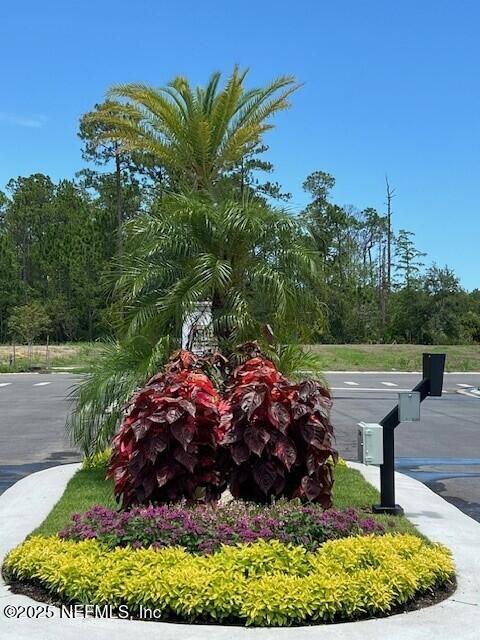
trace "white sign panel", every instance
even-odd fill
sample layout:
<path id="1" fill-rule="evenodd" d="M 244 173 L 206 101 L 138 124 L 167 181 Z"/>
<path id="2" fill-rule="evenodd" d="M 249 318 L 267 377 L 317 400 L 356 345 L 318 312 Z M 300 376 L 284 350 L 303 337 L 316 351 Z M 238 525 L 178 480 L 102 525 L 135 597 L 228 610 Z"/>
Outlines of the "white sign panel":
<path id="1" fill-rule="evenodd" d="M 198 355 L 203 355 L 210 351 L 212 351 L 215 345 L 212 320 L 211 301 L 203 301 L 197 303 L 191 312 L 186 315 L 182 327 L 182 348 L 193 352 Z"/>

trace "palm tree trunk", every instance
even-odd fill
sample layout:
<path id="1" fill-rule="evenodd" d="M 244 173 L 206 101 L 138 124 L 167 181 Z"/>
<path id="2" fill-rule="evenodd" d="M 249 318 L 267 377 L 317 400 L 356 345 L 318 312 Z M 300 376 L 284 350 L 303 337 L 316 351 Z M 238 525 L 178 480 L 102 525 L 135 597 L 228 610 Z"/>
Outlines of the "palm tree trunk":
<path id="1" fill-rule="evenodd" d="M 120 154 L 118 150 L 118 146 L 116 143 L 115 148 L 115 173 L 116 195 L 117 230 L 118 255 L 120 256 L 122 252 L 122 235 L 121 233 L 123 221 L 123 206 L 122 195 L 121 172 L 121 167 Z"/>

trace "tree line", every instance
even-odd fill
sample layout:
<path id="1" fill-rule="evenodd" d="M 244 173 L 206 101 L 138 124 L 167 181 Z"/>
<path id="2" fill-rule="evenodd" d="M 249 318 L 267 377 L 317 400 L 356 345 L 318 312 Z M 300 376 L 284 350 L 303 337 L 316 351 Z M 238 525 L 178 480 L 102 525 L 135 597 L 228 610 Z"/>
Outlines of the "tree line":
<path id="1" fill-rule="evenodd" d="M 137 111 L 109 98 L 81 119 L 79 129 L 83 158 L 87 164 L 74 178 L 57 181 L 41 173 L 11 179 L 0 194 L 0 341 L 49 339 L 57 342 L 100 339 L 120 335 L 132 310 L 117 284 L 127 268 L 131 291 L 140 290 L 135 278 L 149 276 L 139 268 L 143 249 L 135 257 L 136 263 L 128 266 L 125 245 L 132 236 L 130 222 L 139 219 L 146 230 L 159 211 L 174 212 L 163 217 L 162 233 L 167 233 L 169 220 L 177 220 L 178 229 L 189 229 L 183 212 L 178 211 L 177 195 L 209 192 L 215 207 L 232 199 L 288 208 L 291 197 L 278 183 L 268 180 L 274 168 L 266 158 L 269 148 L 260 141 L 266 117 L 287 106 L 287 98 L 296 87 L 290 78 L 281 78 L 260 91 L 243 105 L 245 112 L 241 130 L 223 133 L 214 149 L 215 129 L 213 122 L 209 145 L 203 144 L 194 103 L 182 78 L 168 88 L 191 101 L 187 134 L 182 131 L 170 103 L 142 84 L 117 88 L 117 93 L 155 111 L 158 124 L 160 114 L 175 134 L 169 147 L 148 135 Z M 304 179 L 303 187 L 310 200 L 303 211 L 288 216 L 295 221 L 295 233 L 305 234 L 318 259 L 320 277 L 311 282 L 316 298 L 309 312 L 315 314 L 308 337 L 297 332 L 300 339 L 330 343 L 371 342 L 457 343 L 480 341 L 480 290 L 465 292 L 453 271 L 446 266 L 426 265 L 426 255 L 416 247 L 414 233 L 401 228 L 400 217 L 394 211 L 395 191 L 387 181 L 385 212 L 335 204 L 330 197 L 336 181 L 330 174 L 318 170 Z M 265 262 L 260 273 L 244 272 L 251 281 L 237 291 L 257 306 L 260 318 L 268 290 L 276 301 L 286 295 L 278 276 Z M 220 78 L 213 77 L 204 94 L 198 94 L 198 110 L 214 114 L 213 98 Z M 243 76 L 234 74 L 226 90 L 240 101 L 236 113 L 241 113 Z M 270 250 L 272 238 L 252 235 L 251 255 Z M 215 283 L 219 292 L 222 274 L 208 265 L 201 265 Z M 170 254 L 162 272 L 179 268 L 177 255 Z M 188 243 L 190 238 L 172 237 L 168 252 Z M 205 254 L 210 247 L 208 226 L 201 237 Z M 252 119 L 254 100 L 260 104 L 258 122 Z M 217 213 L 213 208 L 203 218 L 211 224 Z M 252 296 L 253 282 L 265 297 Z M 275 256 L 286 255 L 286 242 Z M 268 214 L 258 211 L 259 220 L 268 220 Z M 226 248 L 218 245 L 214 250 L 220 255 Z M 127 144 L 141 137 L 142 145 Z M 193 250 L 190 245 L 181 259 Z M 283 220 L 275 218 L 281 229 Z M 149 244 L 145 232 L 142 242 Z"/>
<path id="2" fill-rule="evenodd" d="M 387 180 L 386 187 L 386 210 L 382 214 L 372 208 L 360 210 L 350 206 L 340 206 L 331 202 L 330 193 L 336 182 L 331 175 L 320 171 L 310 174 L 302 186 L 311 195 L 311 201 L 301 215 L 315 239 L 323 263 L 324 283 L 321 298 L 325 305 L 325 323 L 323 332 L 317 337 L 319 341 L 329 343 L 395 342 L 425 344 L 471 343 L 480 341 L 480 289 L 466 292 L 451 267 L 434 264 L 426 265 L 427 255 L 417 248 L 414 233 L 402 228 L 395 234 L 392 229 L 392 200 L 395 194 Z"/>

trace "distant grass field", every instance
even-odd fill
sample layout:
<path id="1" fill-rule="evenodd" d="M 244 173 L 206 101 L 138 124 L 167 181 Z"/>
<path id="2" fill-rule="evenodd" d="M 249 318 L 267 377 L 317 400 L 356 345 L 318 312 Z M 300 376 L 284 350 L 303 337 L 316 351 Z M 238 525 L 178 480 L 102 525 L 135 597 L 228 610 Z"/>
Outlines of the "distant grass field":
<path id="1" fill-rule="evenodd" d="M 49 345 L 47 354 L 47 345 L 33 345 L 30 356 L 26 345 L 15 345 L 15 367 L 11 361 L 13 357 L 13 345 L 0 345 L 0 372 L 20 372 L 35 369 L 72 369 L 80 372 L 86 370 L 99 352 L 101 343 L 92 343 L 85 342 L 67 344 Z"/>
<path id="2" fill-rule="evenodd" d="M 422 352 L 445 352 L 447 356 L 446 371 L 480 371 L 480 345 L 440 345 L 372 344 L 370 345 L 310 345 L 306 347 L 321 356 L 323 370 L 394 371 L 420 371 L 422 367 Z M 16 346 L 16 368 L 10 367 L 9 360 L 13 352 L 11 345 L 0 345 L 0 372 L 19 371 L 27 371 L 33 367 L 55 369 L 73 370 L 79 372 L 86 371 L 100 351 L 101 343 L 74 343 L 49 346 L 48 363 L 45 345 L 34 345 L 32 359 L 28 358 L 27 346 Z"/>
<path id="3" fill-rule="evenodd" d="M 446 353 L 446 371 L 480 371 L 480 345 L 441 345 L 373 344 L 371 345 L 313 345 L 306 347 L 322 357 L 322 366 L 324 370 L 344 370 L 373 371 L 377 370 L 390 371 L 422 371 L 422 353 L 426 352 L 435 353 Z"/>

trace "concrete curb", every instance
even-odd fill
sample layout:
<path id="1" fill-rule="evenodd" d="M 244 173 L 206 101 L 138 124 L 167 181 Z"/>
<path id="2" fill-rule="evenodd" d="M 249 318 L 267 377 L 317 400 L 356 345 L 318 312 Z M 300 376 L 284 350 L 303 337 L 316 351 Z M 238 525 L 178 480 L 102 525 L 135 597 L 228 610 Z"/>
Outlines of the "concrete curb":
<path id="1" fill-rule="evenodd" d="M 477 640 L 480 621 L 480 525 L 417 481 L 397 472 L 396 477 L 398 502 L 404 507 L 406 514 L 421 532 L 433 540 L 444 543 L 452 550 L 457 568 L 458 589 L 452 597 L 432 607 L 387 618 L 332 625 L 290 628 L 258 629 L 209 625 L 187 625 L 106 619 L 81 618 L 69 619 L 61 617 L 59 608 L 50 606 L 51 618 L 39 617 L 35 619 L 28 618 L 26 613 L 19 619 L 5 617 L 5 606 L 32 607 L 36 614 L 43 612 L 44 606 L 25 596 L 12 594 L 2 580 L 0 587 L 0 625 L 5 637 L 23 640 L 34 638 L 44 640 L 77 640 L 85 636 L 90 640 L 110 639 L 143 640 L 146 634 L 164 640 L 238 640 L 260 638 L 264 640 L 339 640 L 386 640 L 450 640 L 453 636 L 466 640 Z M 80 466 L 74 464 L 51 468 L 31 475 L 21 480 L 0 496 L 0 525 L 2 533 L 0 556 L 1 561 L 9 549 L 21 542 L 29 532 L 41 523 L 61 495 L 68 481 Z M 351 467 L 359 470 L 365 478 L 375 486 L 379 484 L 379 469 L 349 462 Z"/>
<path id="2" fill-rule="evenodd" d="M 5 491 L 0 497 L 0 530 L 1 534 L 0 545 L 0 557 L 2 562 L 7 551 L 18 544 L 45 519 L 55 504 L 61 497 L 68 482 L 81 466 L 80 463 L 56 466 L 29 475 L 19 480 Z M 0 599 L 4 596 L 4 592 L 0 590 Z M 3 580 L 0 584 L 3 586 Z"/>

